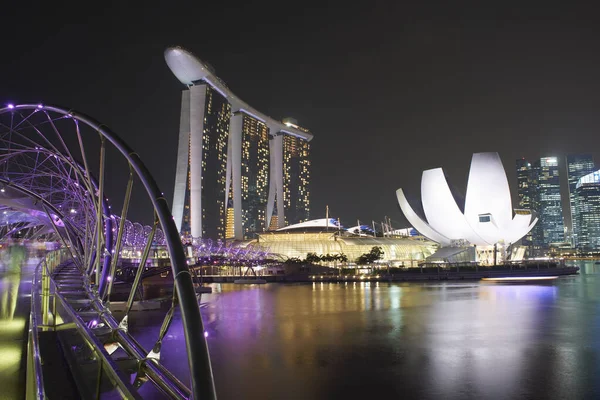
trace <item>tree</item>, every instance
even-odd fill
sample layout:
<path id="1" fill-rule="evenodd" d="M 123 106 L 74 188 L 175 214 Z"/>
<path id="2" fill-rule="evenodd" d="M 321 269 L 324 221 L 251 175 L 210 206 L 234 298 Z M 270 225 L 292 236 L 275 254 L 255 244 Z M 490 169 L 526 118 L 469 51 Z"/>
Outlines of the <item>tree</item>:
<path id="1" fill-rule="evenodd" d="M 379 260 L 383 258 L 384 254 L 384 253 L 381 247 L 379 246 L 374 246 L 371 250 L 369 254 L 371 255 L 372 259 L 371 263 Z"/>
<path id="2" fill-rule="evenodd" d="M 328 262 L 336 261 L 337 259 L 337 255 L 332 255 L 328 253 L 322 258 L 323 261 Z"/>
<path id="3" fill-rule="evenodd" d="M 315 253 L 308 253 L 305 260 L 306 260 L 306 262 L 314 264 L 320 262 L 322 258 Z"/>
<path id="4" fill-rule="evenodd" d="M 293 258 L 288 258 L 285 262 L 285 264 L 292 265 L 304 264 L 304 260 L 302 260 L 296 257 L 291 257 Z"/>
<path id="5" fill-rule="evenodd" d="M 367 264 L 371 264 L 383 258 L 384 253 L 381 247 L 377 246 L 375 246 L 367 253 L 363 254 L 357 258 L 356 262 L 361 265 Z"/>

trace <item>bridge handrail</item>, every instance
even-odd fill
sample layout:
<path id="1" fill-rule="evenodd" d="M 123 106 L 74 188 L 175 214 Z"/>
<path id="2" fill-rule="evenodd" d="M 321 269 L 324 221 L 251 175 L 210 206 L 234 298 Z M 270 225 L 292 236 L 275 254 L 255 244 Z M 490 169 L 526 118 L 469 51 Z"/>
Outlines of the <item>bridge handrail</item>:
<path id="1" fill-rule="evenodd" d="M 68 258 L 66 249 L 60 249 L 47 253 L 35 268 L 33 278 L 32 277 L 30 316 L 28 336 L 27 375 L 26 382 L 32 382 L 27 384 L 26 391 L 27 398 L 45 399 L 46 395 L 44 385 L 43 373 L 38 334 L 40 330 L 40 325 L 37 318 L 41 315 L 41 310 L 38 310 L 37 303 L 38 298 L 37 294 L 40 289 L 40 272 L 44 265 L 48 271 L 49 268 L 53 269 Z"/>
<path id="2" fill-rule="evenodd" d="M 41 400 L 46 398 L 45 393 L 41 359 L 38 336 L 37 334 L 39 329 L 37 318 L 36 295 L 38 283 L 37 277 L 42 265 L 46 260 L 42 259 L 35 269 L 31 291 L 31 307 L 29 327 L 28 338 L 27 381 L 32 383 L 27 385 L 27 399 L 33 398 Z M 34 376 L 30 377 L 31 373 Z"/>
<path id="3" fill-rule="evenodd" d="M 147 357 L 148 352 L 130 335 L 119 328 L 118 324 L 111 314 L 106 313 L 101 316 L 103 322 L 115 332 L 115 338 L 121 347 L 128 353 L 140 360 L 140 364 L 141 369 L 156 386 L 173 398 L 184 400 L 189 399 L 191 395 L 191 391 L 168 370 L 163 365 L 153 361 Z M 101 303 L 97 299 L 92 301 L 92 305 L 96 311 L 100 312 L 103 308 Z"/>
<path id="4" fill-rule="evenodd" d="M 101 316 L 102 321 L 114 332 L 116 340 L 126 352 L 136 358 L 140 363 L 140 369 L 155 386 L 174 399 L 188 399 L 192 396 L 190 389 L 180 381 L 167 369 L 161 364 L 147 358 L 148 352 L 128 333 L 119 328 L 117 322 L 110 312 L 105 312 L 105 308 L 90 289 L 85 287 L 87 294 L 91 301 L 91 305 Z M 46 257 L 37 268 L 44 267 L 54 290 L 52 294 L 57 298 L 61 305 L 82 335 L 84 339 L 90 347 L 99 349 L 103 363 L 108 365 L 114 370 L 112 382 L 119 381 L 128 382 L 128 379 L 119 376 L 118 368 L 113 363 L 111 358 L 104 351 L 103 344 L 99 343 L 87 325 L 78 318 L 77 314 L 56 289 L 56 285 L 53 274 L 56 267 L 63 264 L 71 259 L 70 255 L 64 248 L 56 251 L 48 253 Z M 39 273 L 37 271 L 34 280 L 34 287 L 32 291 L 32 306 L 35 302 L 35 298 Z M 40 383 L 43 391 L 43 378 L 40 361 L 39 372 Z M 132 397 L 139 398 L 135 389 Z M 32 307 L 32 315 L 37 316 Z M 45 398 L 43 394 L 38 399 Z M 39 326 L 36 321 L 34 326 Z"/>
<path id="5" fill-rule="evenodd" d="M 81 320 L 71 306 L 66 301 L 62 295 L 56 289 L 56 285 L 53 279 L 50 279 L 54 288 L 54 298 L 59 300 L 63 309 L 75 324 L 76 328 L 84 339 L 87 345 L 94 349 L 95 354 L 97 355 L 102 363 L 102 371 L 107 374 L 113 383 L 120 391 L 127 398 L 141 399 L 141 397 L 131 385 L 128 378 L 122 375 L 121 371 L 116 365 L 113 359 L 108 354 L 104 348 L 103 344 L 99 341 L 86 325 Z"/>
<path id="6" fill-rule="evenodd" d="M 56 302 L 57 298 L 62 308 L 66 313 L 85 342 L 94 352 L 100 361 L 102 370 L 108 377 L 116 389 L 126 398 L 141 399 L 138 393 L 131 385 L 128 378 L 123 376 L 116 364 L 108 354 L 101 343 L 77 315 L 77 314 L 58 291 L 55 283 L 51 276 L 53 270 L 71 257 L 66 257 L 66 249 L 62 249 L 48 253 L 36 268 L 32 284 L 31 311 L 30 318 L 31 322 L 29 335 L 32 353 L 30 356 L 35 377 L 32 383 L 34 385 L 33 392 L 28 398 L 46 399 L 38 335 L 40 328 L 45 329 L 56 328 L 56 315 L 54 315 L 54 326 L 39 324 L 38 318 L 50 310 L 37 310 L 37 300 L 44 296 L 44 284 L 40 285 L 45 274 L 49 279 L 53 293 L 46 293 L 53 296 Z M 33 391 L 28 386 L 28 394 Z"/>

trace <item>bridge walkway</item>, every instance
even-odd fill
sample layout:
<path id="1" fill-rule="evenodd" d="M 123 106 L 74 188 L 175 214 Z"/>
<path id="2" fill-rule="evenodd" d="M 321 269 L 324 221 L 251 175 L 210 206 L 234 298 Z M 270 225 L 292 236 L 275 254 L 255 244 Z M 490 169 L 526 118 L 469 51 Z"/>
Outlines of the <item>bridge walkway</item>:
<path id="1" fill-rule="evenodd" d="M 39 262 L 39 258 L 26 258 L 26 249 L 20 245 L 20 249 L 13 250 L 13 258 L 9 257 L 12 249 L 2 249 L 0 258 L 0 400 L 25 398 L 25 393 L 27 358 L 27 346 L 29 322 L 32 278 L 35 268 Z"/>

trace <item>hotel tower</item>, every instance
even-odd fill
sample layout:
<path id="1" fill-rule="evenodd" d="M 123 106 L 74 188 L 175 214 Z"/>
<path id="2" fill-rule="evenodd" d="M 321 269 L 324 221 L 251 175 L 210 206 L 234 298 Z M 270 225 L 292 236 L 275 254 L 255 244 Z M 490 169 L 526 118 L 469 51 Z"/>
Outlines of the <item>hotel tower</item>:
<path id="1" fill-rule="evenodd" d="M 259 112 L 234 95 L 209 66 L 184 49 L 176 47 L 165 50 L 165 59 L 172 72 L 186 87 L 182 92 L 178 152 L 172 213 L 180 233 L 184 236 L 218 239 L 233 238 L 239 240 L 252 237 L 255 233 L 309 220 L 310 192 L 310 145 L 313 135 L 290 118 L 280 122 Z"/>

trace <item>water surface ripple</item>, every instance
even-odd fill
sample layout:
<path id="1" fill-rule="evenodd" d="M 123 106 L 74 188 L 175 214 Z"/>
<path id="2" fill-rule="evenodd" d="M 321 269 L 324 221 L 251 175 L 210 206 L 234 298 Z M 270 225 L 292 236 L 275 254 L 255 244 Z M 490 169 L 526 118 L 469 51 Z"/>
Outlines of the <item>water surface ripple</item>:
<path id="1" fill-rule="evenodd" d="M 583 262 L 581 275 L 561 278 L 549 284 L 500 284 L 473 282 L 449 283 L 420 283 L 274 284 L 246 286 L 229 284 L 213 284 L 213 295 L 202 295 L 202 308 L 219 399 L 321 399 L 354 398 L 452 399 L 600 399 L 600 291 L 600 265 Z M 163 361 L 186 381 L 185 352 L 181 321 L 177 318 L 164 342 Z M 150 313 L 135 314 L 131 328 L 142 335 L 141 342 L 150 349 L 161 321 Z"/>

